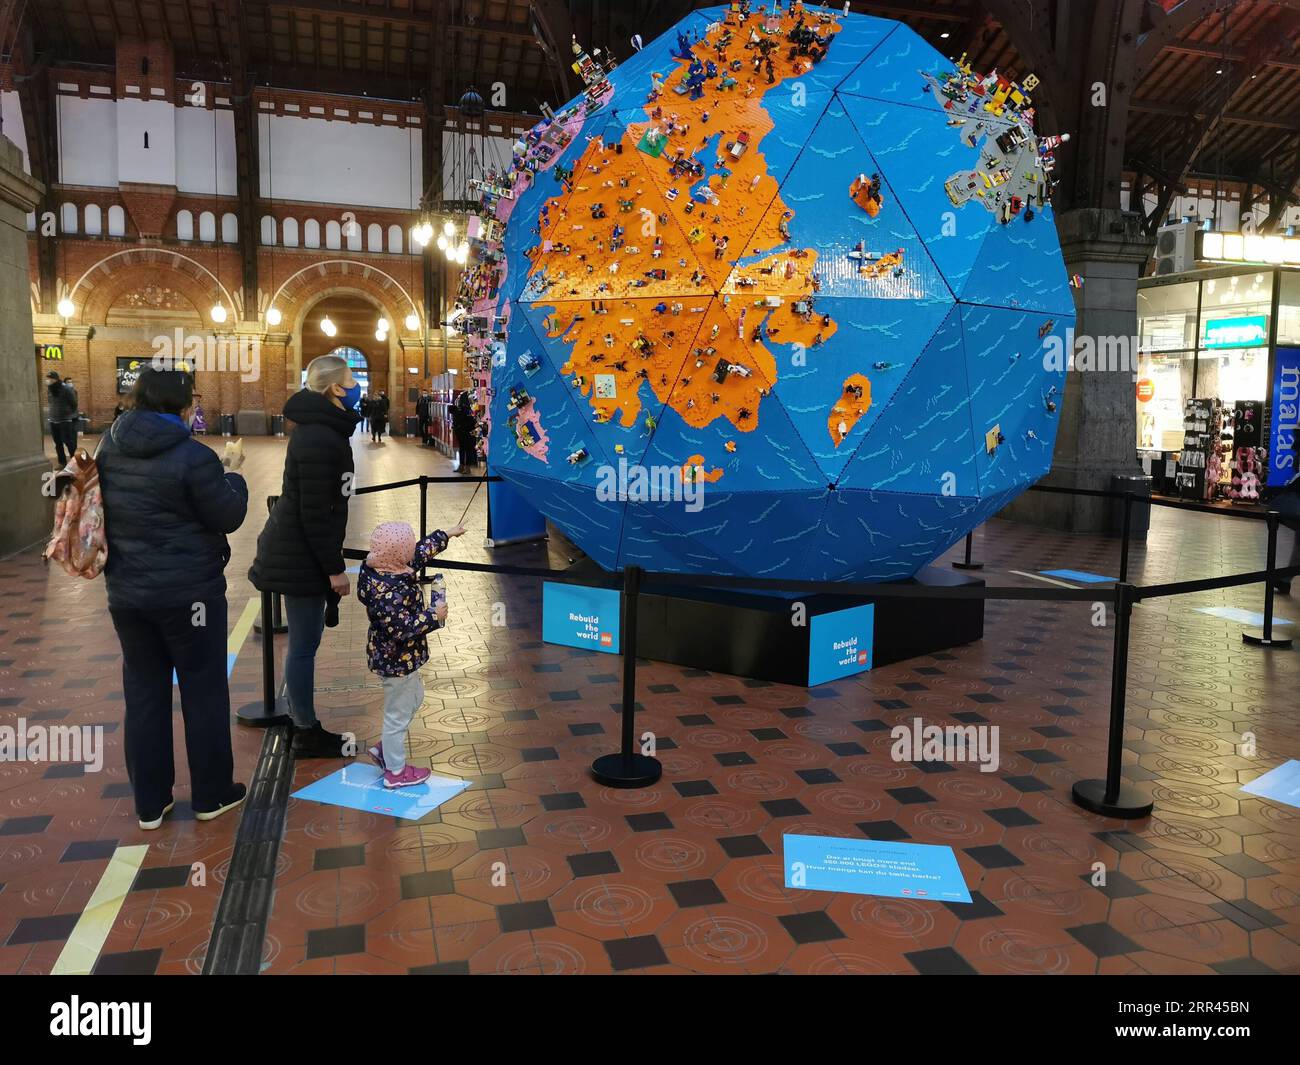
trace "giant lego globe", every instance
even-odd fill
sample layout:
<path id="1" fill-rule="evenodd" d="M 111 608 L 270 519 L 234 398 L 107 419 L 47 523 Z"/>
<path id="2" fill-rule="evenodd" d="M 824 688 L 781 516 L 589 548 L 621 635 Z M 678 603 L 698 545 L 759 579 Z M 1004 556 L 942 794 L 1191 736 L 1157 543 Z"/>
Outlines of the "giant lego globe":
<path id="1" fill-rule="evenodd" d="M 611 71 L 574 43 L 574 64 L 588 90 L 520 140 L 511 171 L 484 182 L 482 225 L 475 229 L 477 262 L 463 280 L 461 299 L 470 313 L 470 343 L 491 361 L 489 464 L 603 567 L 823 580 L 907 578 L 1048 471 L 1064 378 L 1058 354 L 1075 312 L 1049 202 L 1055 139 L 1033 132 L 1032 77 L 1019 81 L 953 64 L 900 22 L 808 5 L 701 9 Z"/>

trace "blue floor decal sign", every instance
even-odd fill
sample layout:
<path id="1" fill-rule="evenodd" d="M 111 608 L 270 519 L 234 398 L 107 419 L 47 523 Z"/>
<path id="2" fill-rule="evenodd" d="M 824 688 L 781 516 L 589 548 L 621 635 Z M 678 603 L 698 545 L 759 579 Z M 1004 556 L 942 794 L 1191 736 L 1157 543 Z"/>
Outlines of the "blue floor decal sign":
<path id="1" fill-rule="evenodd" d="M 619 637 L 621 596 L 619 590 L 549 582 L 543 582 L 543 642 L 616 654 L 621 650 Z"/>
<path id="2" fill-rule="evenodd" d="M 933 901 L 971 903 L 971 898 L 952 849 L 946 846 L 817 836 L 787 835 L 783 837 L 784 849 L 785 885 L 792 888 Z"/>
<path id="3" fill-rule="evenodd" d="M 808 683 L 810 687 L 826 682 L 870 670 L 872 666 L 872 653 L 874 629 L 874 605 L 864 605 L 813 616 L 809 621 Z"/>
<path id="4" fill-rule="evenodd" d="M 1273 800 L 1300 809 L 1300 761 L 1291 759 L 1241 787 L 1243 791 L 1259 797 Z"/>
<path id="5" fill-rule="evenodd" d="M 382 772 L 377 766 L 357 761 L 330 775 L 320 779 L 293 793 L 293 797 L 362 811 L 389 815 L 409 820 L 419 820 L 468 787 L 469 781 L 433 775 L 424 784 L 396 789 L 385 788 L 382 782 Z"/>
<path id="6" fill-rule="evenodd" d="M 1202 607 L 1195 611 L 1214 617 L 1250 626 L 1262 627 L 1265 621 L 1264 614 L 1234 607 Z M 1291 621 L 1275 614 L 1273 620 L 1273 625 L 1291 625 Z"/>
<path id="7" fill-rule="evenodd" d="M 1040 571 L 1041 575 L 1086 584 L 1115 583 L 1117 578 L 1108 576 L 1070 569 L 1055 569 L 1057 570 Z"/>

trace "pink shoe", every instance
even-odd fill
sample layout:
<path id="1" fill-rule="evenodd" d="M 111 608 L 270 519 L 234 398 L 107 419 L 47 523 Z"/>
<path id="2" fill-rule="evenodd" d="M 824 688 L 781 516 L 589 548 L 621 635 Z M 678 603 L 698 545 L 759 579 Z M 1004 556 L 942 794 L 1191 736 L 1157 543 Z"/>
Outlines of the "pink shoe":
<path id="1" fill-rule="evenodd" d="M 384 787 L 389 788 L 397 788 L 422 784 L 432 775 L 429 768 L 418 768 L 408 764 L 400 773 L 384 772 Z"/>
<path id="2" fill-rule="evenodd" d="M 381 770 L 386 770 L 386 766 L 384 760 L 382 746 L 381 742 L 368 749 L 368 754 Z"/>

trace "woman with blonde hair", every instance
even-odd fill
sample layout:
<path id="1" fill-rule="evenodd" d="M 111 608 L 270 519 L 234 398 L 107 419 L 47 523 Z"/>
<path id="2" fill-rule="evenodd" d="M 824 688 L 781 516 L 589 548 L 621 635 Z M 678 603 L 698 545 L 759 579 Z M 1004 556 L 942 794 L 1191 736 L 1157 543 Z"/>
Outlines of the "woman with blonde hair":
<path id="1" fill-rule="evenodd" d="M 314 359 L 307 368 L 305 388 L 286 401 L 283 415 L 295 424 L 288 445 L 281 493 L 258 540 L 256 557 L 248 576 L 257 589 L 283 594 L 289 631 L 284 671 L 291 717 L 294 725 L 293 750 L 296 757 L 343 757 L 344 739 L 321 726 L 314 708 L 314 661 L 326 622 L 327 605 L 350 592 L 342 551 L 346 531 L 354 463 L 350 440 L 360 418 L 354 411 L 362 392 L 344 358 L 328 354 Z"/>

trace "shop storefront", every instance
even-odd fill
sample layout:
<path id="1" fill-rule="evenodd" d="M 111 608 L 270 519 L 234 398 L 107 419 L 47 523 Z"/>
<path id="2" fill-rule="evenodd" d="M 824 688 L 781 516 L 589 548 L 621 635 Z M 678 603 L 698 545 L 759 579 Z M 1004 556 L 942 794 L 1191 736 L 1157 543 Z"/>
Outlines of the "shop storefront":
<path id="1" fill-rule="evenodd" d="M 1139 280 L 1138 301 L 1139 350 L 1135 388 L 1137 437 L 1135 442 L 1143 469 L 1152 475 L 1154 491 L 1193 499 L 1256 503 L 1263 488 L 1285 486 L 1297 472 L 1295 453 L 1300 396 L 1300 271 L 1255 265 L 1217 267 Z"/>

